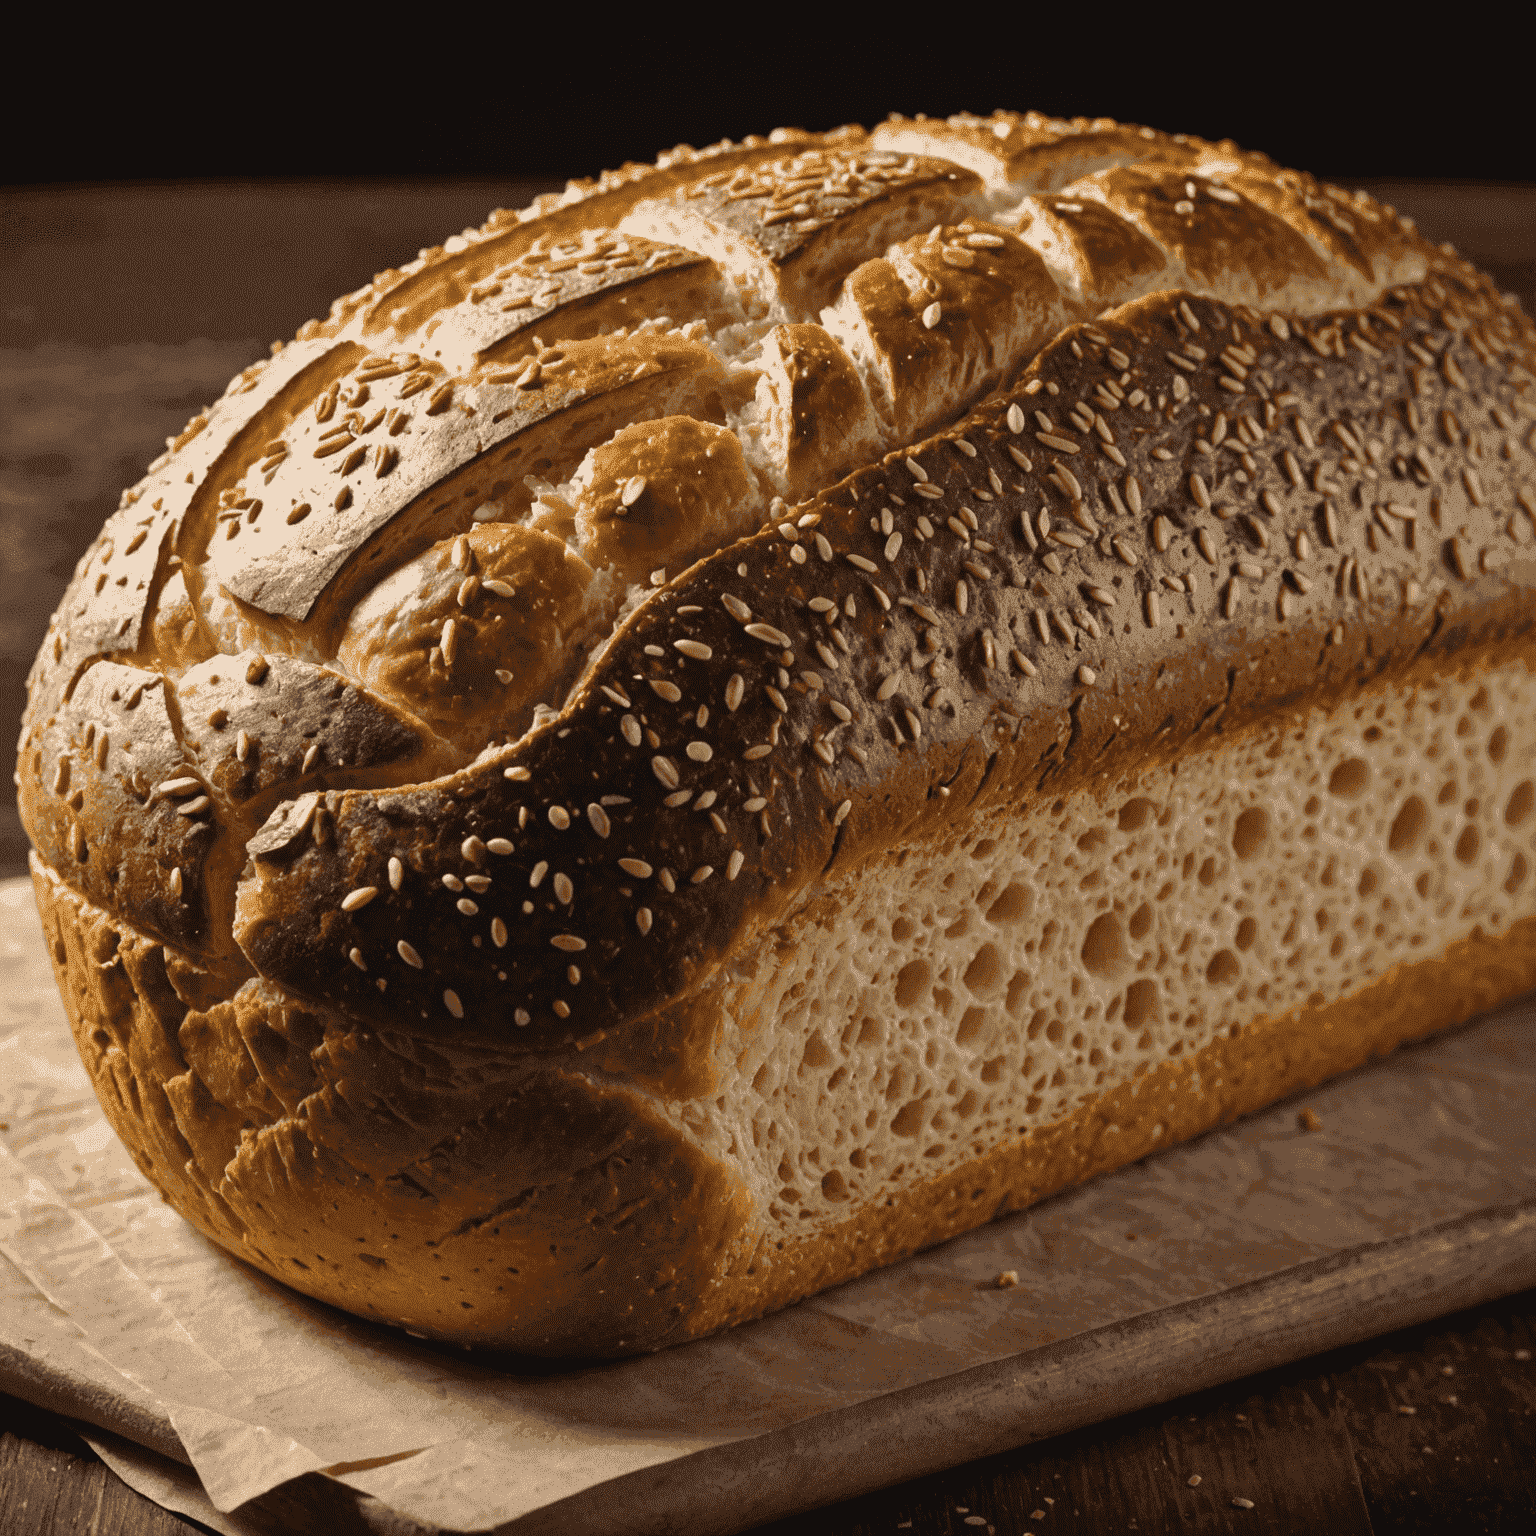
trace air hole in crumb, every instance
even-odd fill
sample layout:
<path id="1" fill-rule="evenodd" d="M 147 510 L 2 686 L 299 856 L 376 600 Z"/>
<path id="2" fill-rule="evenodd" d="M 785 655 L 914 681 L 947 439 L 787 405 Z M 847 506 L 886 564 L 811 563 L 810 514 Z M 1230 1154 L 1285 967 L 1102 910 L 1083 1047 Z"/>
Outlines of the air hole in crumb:
<path id="1" fill-rule="evenodd" d="M 965 1045 L 983 1030 L 988 1016 L 988 1011 L 985 1007 L 974 1005 L 966 1010 L 957 1028 L 955 1037 L 957 1045 Z"/>
<path id="2" fill-rule="evenodd" d="M 984 860 L 990 857 L 997 845 L 997 840 L 992 838 L 984 838 L 979 841 L 971 851 L 971 857 L 977 860 Z"/>
<path id="3" fill-rule="evenodd" d="M 1490 758 L 1495 764 L 1502 762 L 1507 752 L 1508 746 L 1508 733 L 1505 727 L 1501 725 L 1495 729 L 1489 739 L 1487 750 Z"/>
<path id="4" fill-rule="evenodd" d="M 963 979 L 969 990 L 976 995 L 983 995 L 995 991 L 1000 984 L 1002 966 L 996 947 L 989 942 L 982 945 L 965 971 Z"/>
<path id="5" fill-rule="evenodd" d="M 1454 852 L 1457 859 L 1464 864 L 1470 865 L 1475 861 L 1480 851 L 1481 843 L 1480 833 L 1476 827 L 1469 825 L 1464 828 L 1457 841 Z"/>
<path id="6" fill-rule="evenodd" d="M 1234 981 L 1240 973 L 1241 969 L 1240 963 L 1230 950 L 1222 949 L 1215 954 L 1207 967 L 1206 978 L 1209 983 L 1215 985 L 1226 985 Z"/>
<path id="7" fill-rule="evenodd" d="M 1527 862 L 1523 854 L 1517 852 L 1514 856 L 1509 874 L 1504 883 L 1505 892 L 1512 895 L 1523 883 L 1528 871 Z"/>
<path id="8" fill-rule="evenodd" d="M 1017 970 L 1009 981 L 1004 1005 L 1010 1015 L 1017 1015 L 1027 998 L 1031 984 L 1031 976 L 1022 970 Z"/>
<path id="9" fill-rule="evenodd" d="M 1108 842 L 1108 836 L 1102 827 L 1093 827 L 1077 839 L 1077 847 L 1082 851 L 1090 854 Z"/>
<path id="10" fill-rule="evenodd" d="M 821 1181 L 821 1188 L 823 1196 L 830 1201 L 840 1201 L 849 1197 L 844 1177 L 836 1170 L 831 1170 L 824 1174 Z"/>
<path id="11" fill-rule="evenodd" d="M 1214 883 L 1216 876 L 1216 862 L 1214 857 L 1207 857 L 1200 865 L 1198 876 L 1199 882 L 1206 887 Z"/>
<path id="12" fill-rule="evenodd" d="M 1383 733 L 1379 727 L 1373 725 L 1367 728 L 1363 733 L 1364 739 L 1369 742 L 1374 742 L 1380 739 Z"/>
<path id="13" fill-rule="evenodd" d="M 910 962 L 898 972 L 895 989 L 895 1001 L 901 1008 L 908 1008 L 916 1003 L 929 984 L 932 974 L 930 965 L 925 959 L 919 958 Z"/>
<path id="14" fill-rule="evenodd" d="M 1375 867 L 1367 867 L 1360 876 L 1357 888 L 1360 897 L 1367 897 L 1373 892 L 1379 882 L 1379 875 Z"/>
<path id="15" fill-rule="evenodd" d="M 1416 794 L 1406 800 L 1394 820 L 1389 833 L 1388 846 L 1391 852 L 1400 854 L 1411 850 L 1422 835 L 1428 823 L 1428 810 L 1423 800 Z"/>
<path id="16" fill-rule="evenodd" d="M 1235 938 L 1237 949 L 1245 951 L 1253 945 L 1257 932 L 1257 922 L 1251 915 L 1243 918 L 1238 927 Z"/>
<path id="17" fill-rule="evenodd" d="M 1123 934 L 1118 916 L 1111 912 L 1101 914 L 1090 926 L 1084 940 L 1081 956 L 1086 969 L 1095 976 L 1111 976 L 1123 969 L 1128 959 Z"/>
<path id="18" fill-rule="evenodd" d="M 1144 901 L 1132 915 L 1129 921 L 1128 928 L 1131 938 L 1135 940 L 1141 940 L 1151 928 L 1154 915 L 1151 905 Z"/>
<path id="19" fill-rule="evenodd" d="M 1133 833 L 1140 830 L 1155 809 L 1152 801 L 1143 797 L 1137 797 L 1126 802 L 1119 811 L 1118 818 L 1119 829 L 1124 832 Z"/>
<path id="20" fill-rule="evenodd" d="M 1328 788 L 1330 793 L 1341 798 L 1352 798 L 1359 795 L 1366 787 L 1369 777 L 1369 766 L 1363 758 L 1352 758 L 1341 763 L 1335 768 L 1330 776 Z"/>
<path id="21" fill-rule="evenodd" d="M 923 1128 L 925 1118 L 924 1103 L 920 1100 L 914 1100 L 907 1103 L 901 1108 L 891 1122 L 891 1131 L 897 1136 L 905 1138 L 915 1138 Z"/>
<path id="22" fill-rule="evenodd" d="M 1267 838 L 1269 827 L 1269 817 L 1266 811 L 1258 807 L 1251 807 L 1238 817 L 1233 832 L 1233 846 L 1238 858 L 1244 860 L 1251 858 L 1259 852 Z"/>
<path id="23" fill-rule="evenodd" d="M 1430 874 L 1426 871 L 1420 874 L 1415 881 L 1415 890 L 1421 898 L 1428 897 L 1431 883 Z"/>
<path id="24" fill-rule="evenodd" d="M 1437 804 L 1444 805 L 1452 803 L 1458 797 L 1458 787 L 1455 780 L 1451 780 L 1442 786 L 1437 796 Z"/>
<path id="25" fill-rule="evenodd" d="M 1153 1016 L 1158 994 L 1157 983 L 1146 977 L 1131 984 L 1126 993 L 1124 1009 L 1124 1023 L 1127 1029 L 1138 1029 Z"/>
<path id="26" fill-rule="evenodd" d="M 1529 779 L 1516 786 L 1506 806 L 1505 815 L 1506 824 L 1512 827 L 1520 825 L 1531 812 L 1536 802 L 1536 785 Z"/>
<path id="27" fill-rule="evenodd" d="M 903 915 L 897 917 L 893 922 L 891 931 L 894 942 L 904 942 L 912 936 L 915 931 L 915 926 L 911 919 Z"/>
<path id="28" fill-rule="evenodd" d="M 1030 904 L 1028 892 L 1024 886 L 1016 883 L 1010 885 L 999 895 L 986 912 L 987 921 L 995 925 L 1016 922 L 1026 915 Z"/>
<path id="29" fill-rule="evenodd" d="M 812 1068 L 819 1068 L 828 1064 L 835 1058 L 819 1031 L 813 1031 L 807 1040 L 803 1052 L 802 1061 L 805 1066 Z"/>

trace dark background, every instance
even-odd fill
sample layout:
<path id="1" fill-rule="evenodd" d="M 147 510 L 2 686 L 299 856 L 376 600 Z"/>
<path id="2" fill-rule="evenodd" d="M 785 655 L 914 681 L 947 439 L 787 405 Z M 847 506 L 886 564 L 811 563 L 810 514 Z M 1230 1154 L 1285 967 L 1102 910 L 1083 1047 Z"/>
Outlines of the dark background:
<path id="1" fill-rule="evenodd" d="M 1536 176 L 1528 46 L 1486 6 L 1279 6 L 1150 8 L 1142 15 L 1108 3 L 1052 7 L 969 3 L 912 7 L 743 5 L 602 10 L 565 0 L 542 9 L 419 5 L 394 17 L 357 7 L 228 9 L 229 32 L 214 28 L 215 13 L 135 13 L 123 22 L 31 9 L 32 43 L 15 51 L 0 105 L 6 151 L 0 183 L 221 176 L 588 175 L 682 142 L 700 145 L 786 125 L 818 130 L 903 113 L 989 112 L 996 107 L 1112 118 L 1215 139 L 1231 137 L 1284 163 L 1342 179 L 1390 176 L 1524 181 Z"/>
<path id="2" fill-rule="evenodd" d="M 696 146 L 787 125 L 819 130 L 888 115 L 1014 108 L 1115 118 L 1237 143 L 1393 202 L 1437 239 L 1451 239 L 1529 305 L 1536 296 L 1536 171 L 1523 46 L 1456 11 L 1352 34 L 1342 12 L 1196 12 L 1140 27 L 1105 8 L 1074 7 L 1064 19 L 986 6 L 909 15 L 866 11 L 845 31 L 840 11 L 657 13 L 624 23 L 567 5 L 565 41 L 553 44 L 526 8 L 503 20 L 444 8 L 398 23 L 376 13 L 248 13 L 228 43 L 199 43 L 211 20 L 161 20 L 113 35 L 96 24 L 85 49 L 64 30 L 17 52 L 0 113 L 0 611 L 0 772 L 11 773 L 10 727 L 23 709 L 25 672 L 77 560 L 125 487 L 232 375 L 343 293 L 499 207 L 685 142 Z M 24 872 L 26 846 L 9 792 L 0 796 L 0 877 Z M 725 35 L 729 20 L 752 25 L 739 39 Z"/>

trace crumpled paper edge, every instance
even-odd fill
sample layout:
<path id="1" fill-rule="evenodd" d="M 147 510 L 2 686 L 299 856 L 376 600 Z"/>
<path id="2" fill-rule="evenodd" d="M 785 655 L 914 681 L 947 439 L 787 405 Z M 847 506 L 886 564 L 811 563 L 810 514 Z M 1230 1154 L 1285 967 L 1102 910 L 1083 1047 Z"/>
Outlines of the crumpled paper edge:
<path id="1" fill-rule="evenodd" d="M 1225 1291 L 1107 1325 L 1011 1359 L 985 1364 L 735 1444 L 703 1451 L 622 1477 L 493 1528 L 520 1536 L 680 1536 L 711 1531 L 723 1536 L 1162 1402 L 1536 1285 L 1536 1204 L 1535 1199 L 1464 1215 L 1408 1235 L 1317 1259 Z M 216 1511 L 190 1469 L 109 1432 L 84 1436 L 120 1477 L 146 1496 L 230 1536 L 270 1536 L 275 1530 L 354 1530 L 396 1536 L 428 1530 L 396 1515 L 375 1497 L 358 1499 L 352 1523 L 320 1510 L 298 1523 L 293 1499 L 281 1488 L 228 1514 Z M 0 1352 L 0 1381 L 30 1397 L 50 1373 L 34 1369 L 23 1384 L 11 1377 L 15 1351 Z M 67 1382 L 56 1372 L 48 1406 L 67 1412 Z"/>

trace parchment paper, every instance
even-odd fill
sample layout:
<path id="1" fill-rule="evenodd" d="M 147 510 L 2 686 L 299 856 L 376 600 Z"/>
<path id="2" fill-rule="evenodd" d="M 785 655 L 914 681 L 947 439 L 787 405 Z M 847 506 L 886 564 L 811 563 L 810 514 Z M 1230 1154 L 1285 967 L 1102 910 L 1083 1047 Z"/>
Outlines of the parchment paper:
<path id="1" fill-rule="evenodd" d="M 1536 1199 L 1536 1008 L 1520 1005 L 1371 1066 L 1299 1099 L 735 1331 L 639 1360 L 575 1369 L 432 1346 L 308 1301 L 238 1262 L 191 1230 L 146 1184 L 103 1120 L 63 1018 L 27 881 L 0 882 L 0 1380 L 42 1402 L 23 1377 L 65 1370 L 124 1417 L 95 1419 L 191 1464 L 215 1509 L 228 1512 L 302 1474 L 322 1472 L 415 1522 L 485 1530 L 628 1474 L 669 1463 L 686 1480 L 689 1456 L 714 1447 L 767 1447 L 791 1427 L 995 1362 L 1066 1360 L 1063 1342 L 1137 1318 L 1142 1338 L 1190 1322 L 1195 1298 L 1264 1297 L 1261 1284 L 1310 1261 L 1319 1276 L 1373 1244 L 1401 1254 L 1431 1227 Z M 1503 1221 L 1497 1241 L 1529 1245 L 1533 1222 Z M 1322 1120 L 1321 1132 L 1298 1127 L 1302 1103 Z M 1003 1270 L 1018 1271 L 1016 1288 L 996 1288 Z"/>

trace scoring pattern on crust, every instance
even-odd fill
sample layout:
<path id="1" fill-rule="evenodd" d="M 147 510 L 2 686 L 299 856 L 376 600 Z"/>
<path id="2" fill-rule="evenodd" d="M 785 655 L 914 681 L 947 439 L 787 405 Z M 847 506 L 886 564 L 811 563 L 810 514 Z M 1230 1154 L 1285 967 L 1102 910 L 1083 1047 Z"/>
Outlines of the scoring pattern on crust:
<path id="1" fill-rule="evenodd" d="M 998 113 L 681 150 L 490 221 L 347 297 L 187 427 L 87 553 L 35 666 L 22 755 L 22 813 L 44 861 L 99 902 L 188 947 L 226 943 L 244 856 L 237 936 L 260 971 L 366 1019 L 422 1017 L 424 1029 L 502 1027 L 540 1047 L 614 1026 L 685 992 L 747 925 L 770 921 L 827 862 L 944 818 L 947 800 L 1039 783 L 1103 751 L 1144 749 L 1172 719 L 1171 740 L 1430 643 L 1462 644 L 1461 613 L 1506 624 L 1531 533 L 1531 326 L 1462 263 L 1430 248 L 1388 210 L 1235 148 L 1108 122 Z M 482 605 L 535 600 L 476 562 L 468 532 L 488 522 L 566 541 L 578 580 L 566 630 L 582 644 L 520 680 L 494 645 L 475 664 L 518 700 L 474 742 L 424 699 L 374 697 L 367 679 L 449 673 Z M 348 747 L 319 762 L 304 710 L 268 722 L 276 778 L 250 793 L 202 699 L 203 673 L 247 652 L 337 676 Z M 448 572 L 464 573 L 431 626 L 393 622 L 356 672 L 344 643 L 352 615 L 410 562 Z M 223 862 L 210 886 L 186 816 L 137 781 L 131 763 L 161 757 L 206 790 L 202 840 Z M 660 442 L 714 453 L 708 517 L 644 459 Z M 163 706 L 107 722 L 101 698 L 126 668 L 144 673 Z M 809 455 L 805 423 L 830 399 L 841 417 Z M 788 503 L 873 455 L 896 454 L 791 509 Z M 1176 676 L 1171 711 L 1138 690 Z M 423 657 L 383 656 L 396 635 Z"/>
<path id="2" fill-rule="evenodd" d="M 325 846 L 258 860 L 242 892 L 239 939 L 261 970 L 359 1016 L 531 1026 L 530 1039 L 563 1045 L 648 1013 L 689 992 L 753 926 L 773 922 L 833 859 L 856 861 L 937 818 L 969 754 L 1022 793 L 1053 791 L 1113 751 L 1172 751 L 1287 698 L 1315 697 L 1440 644 L 1452 647 L 1528 621 L 1534 505 L 1517 448 L 1530 328 L 1485 289 L 1458 296 L 1438 277 L 1373 309 L 1303 324 L 1159 295 L 1064 334 L 1031 365 L 1022 381 L 955 429 L 860 473 L 675 582 L 633 614 L 560 718 L 440 786 L 337 798 Z"/>

